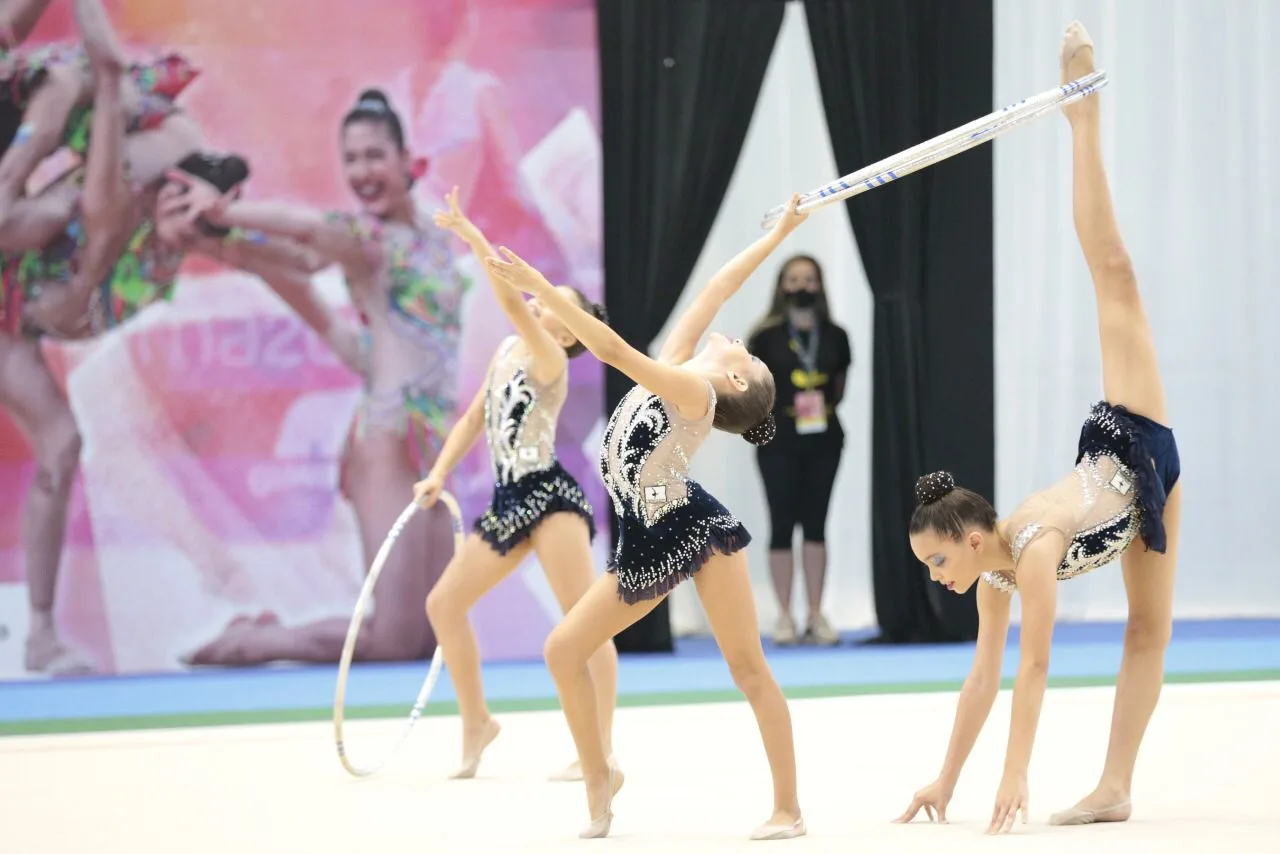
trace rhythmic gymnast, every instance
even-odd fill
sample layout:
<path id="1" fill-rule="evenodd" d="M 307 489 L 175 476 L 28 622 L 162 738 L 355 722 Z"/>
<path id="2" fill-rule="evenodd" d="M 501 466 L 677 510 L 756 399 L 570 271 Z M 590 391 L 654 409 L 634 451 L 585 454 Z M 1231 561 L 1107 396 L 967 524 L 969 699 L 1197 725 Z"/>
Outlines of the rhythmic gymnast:
<path id="1" fill-rule="evenodd" d="M 97 667 L 61 639 L 53 616 L 71 492 L 80 462 L 81 439 L 76 417 L 45 359 L 43 339 L 85 340 L 107 334 L 171 295 L 184 253 L 195 250 L 278 281 L 306 263 L 302 250 L 269 242 L 239 245 L 223 232 L 202 233 L 163 228 L 154 218 L 163 198 L 182 189 L 163 180 L 164 173 L 177 167 L 229 191 L 247 177 L 249 167 L 239 158 L 208 155 L 196 151 L 187 129 L 169 134 L 170 123 L 186 121 L 158 96 L 149 103 L 160 126 L 126 136 L 125 94 L 136 83 L 98 0 L 76 0 L 74 10 L 94 88 L 85 165 L 54 181 L 38 195 L 18 199 L 10 210 L 0 261 L 0 403 L 31 445 L 37 473 L 26 495 L 22 526 L 31 611 L 30 630 L 25 649 L 26 669 L 60 675 L 91 673 Z M 11 105 L 0 105 L 0 116 L 11 113 Z"/>
<path id="2" fill-rule="evenodd" d="M 25 195 L 26 184 L 43 161 L 62 147 L 82 165 L 87 155 L 93 116 L 94 73 L 85 47 L 79 43 L 58 43 L 29 49 L 20 47 L 45 13 L 50 0 L 0 0 L 0 175 L 0 250 L 11 252 L 42 248 L 66 226 L 79 191 L 73 183 L 61 182 L 57 192 L 44 192 L 34 198 Z M 185 155 L 196 151 L 203 143 L 199 127 L 173 103 L 199 74 L 185 57 L 171 53 L 146 63 L 126 66 L 116 107 L 123 111 L 131 180 L 141 187 L 152 184 Z"/>
<path id="3" fill-rule="evenodd" d="M 490 273 L 492 291 L 517 332 L 502 341 L 490 362 L 485 382 L 450 433 L 430 474 L 415 486 L 415 497 L 423 507 L 433 506 L 450 473 L 483 433 L 489 448 L 495 482 L 492 502 L 426 599 L 427 614 L 440 643 L 456 693 L 463 726 L 462 764 L 454 778 L 474 777 L 483 751 L 500 732 L 484 701 L 478 644 L 467 614 L 476 603 L 534 551 L 563 610 L 568 612 L 595 580 L 590 545 L 595 534 L 592 509 L 577 481 L 558 461 L 555 447 L 558 417 L 568 392 L 569 360 L 586 351 L 552 309 L 535 298 L 526 302 L 519 290 Z M 596 687 L 607 754 L 611 750 L 611 728 L 617 681 L 617 652 L 610 639 L 591 656 L 588 664 Z M 457 188 L 446 199 L 450 210 L 436 212 L 434 223 L 457 234 L 482 262 L 496 254 L 486 237 L 459 209 Z M 602 322 L 606 322 L 605 310 L 569 286 L 559 286 L 562 296 Z M 572 767 L 553 776 L 553 780 L 581 779 L 580 769 Z"/>
<path id="4" fill-rule="evenodd" d="M 1133 267 L 1117 226 L 1102 160 L 1098 96 L 1094 95 L 1064 108 L 1073 137 L 1073 202 L 1075 226 L 1094 285 L 1100 333 L 1105 401 L 1094 404 L 1081 430 L 1075 469 L 1061 481 L 1023 501 L 1008 519 L 998 520 L 988 500 L 955 484 L 950 474 L 939 471 L 921 478 L 916 485 L 918 502 L 909 525 L 911 548 L 935 581 L 960 594 L 981 580 L 977 595 L 980 626 L 973 666 L 960 695 L 950 744 L 939 779 L 917 792 L 899 821 L 908 822 L 922 809 L 943 821 L 957 779 L 999 691 L 1012 592 L 1022 596 L 1021 649 L 1005 765 L 988 832 L 1007 832 L 1019 811 L 1027 822 L 1028 796 L 1027 771 L 1045 689 L 1055 612 L 1056 583 L 1121 559 L 1129 612 L 1106 761 L 1097 787 L 1074 807 L 1051 817 L 1051 825 L 1072 825 L 1125 820 L 1131 815 L 1130 790 L 1139 746 L 1161 690 L 1165 650 L 1171 635 L 1173 589 L 1182 498 L 1179 453 L 1167 420 L 1167 407 L 1154 344 Z M 1093 71 L 1093 44 L 1084 28 L 1075 22 L 1066 29 L 1061 48 L 1062 80 L 1067 83 Z"/>
<path id="5" fill-rule="evenodd" d="M 174 198 L 166 213 L 297 241 L 317 253 L 324 263 L 341 265 L 352 300 L 364 320 L 366 337 L 361 372 L 365 384 L 343 460 L 341 489 L 352 505 L 359 525 L 365 567 L 369 565 L 420 478 L 434 462 L 452 423 L 456 402 L 457 353 L 461 336 L 462 302 L 470 281 L 457 272 L 447 234 L 429 223 L 410 193 L 418 176 L 399 116 L 381 90 L 364 90 L 340 123 L 344 173 L 361 206 L 360 213 L 328 212 L 278 201 L 238 201 L 189 176 L 173 176 L 188 185 L 188 194 Z M 362 626 L 354 654 L 355 661 L 412 660 L 432 655 L 436 642 L 421 606 L 453 551 L 452 522 L 445 507 L 435 507 L 410 521 L 382 576 L 374 614 Z M 350 618 L 327 618 L 299 626 L 286 626 L 271 612 L 235 617 L 218 636 L 186 658 L 197 665 L 244 665 L 278 661 L 335 662 L 340 658 Z"/>
<path id="6" fill-rule="evenodd" d="M 722 305 L 739 290 L 744 281 L 806 216 L 796 212 L 797 194 L 776 226 L 715 274 L 678 322 L 656 360 L 638 351 L 548 283 L 542 275 L 505 248 L 506 261 L 491 257 L 486 263 L 500 278 L 538 298 L 597 357 L 637 382 L 613 412 L 604 435 L 599 466 L 619 519 L 619 538 L 606 575 L 600 577 L 548 637 L 545 652 L 582 764 L 591 823 L 580 835 L 586 839 L 607 836 L 612 820 L 611 801 L 624 782 L 621 771 L 609 764 L 588 659 L 613 636 L 646 615 L 683 580 L 693 577 L 715 637 L 737 686 L 747 697 L 758 723 L 773 776 L 774 808 L 770 820 L 751 835 L 756 839 L 794 838 L 805 832 L 798 802 L 792 727 L 787 703 L 765 660 L 744 549 L 752 539 L 743 524 L 687 474 L 693 456 L 713 427 L 740 435 L 757 446 L 772 438 L 775 383 L 764 363 L 749 354 L 742 342 L 712 332 L 703 350 L 694 349 Z"/>

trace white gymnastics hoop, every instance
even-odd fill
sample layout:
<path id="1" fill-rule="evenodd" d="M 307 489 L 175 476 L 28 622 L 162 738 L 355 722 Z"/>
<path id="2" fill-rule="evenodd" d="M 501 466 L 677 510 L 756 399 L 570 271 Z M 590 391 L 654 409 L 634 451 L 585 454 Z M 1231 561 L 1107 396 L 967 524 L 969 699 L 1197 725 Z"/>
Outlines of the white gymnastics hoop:
<path id="1" fill-rule="evenodd" d="M 1106 71 L 1098 70 L 1081 78 L 1006 107 L 877 162 L 802 195 L 797 210 L 802 213 L 807 213 L 879 187 L 987 142 L 1013 129 L 1089 96 L 1108 84 Z M 764 229 L 772 228 L 785 211 L 785 204 L 774 207 L 765 214 L 761 224 Z"/>
<path id="2" fill-rule="evenodd" d="M 350 774 L 356 777 L 367 777 L 381 769 L 406 741 L 427 703 L 443 666 L 442 648 L 437 644 L 426 678 L 409 713 L 408 719 L 398 738 L 376 763 L 369 765 L 357 765 L 351 761 L 346 749 L 343 731 L 346 689 L 357 638 L 368 605 L 381 572 L 400 534 L 419 509 L 417 502 L 411 502 L 396 520 L 375 557 L 358 598 L 347 633 L 339 665 L 333 712 L 334 734 L 339 761 Z M 453 525 L 455 554 L 460 553 L 464 540 L 464 534 L 461 512 L 455 499 L 448 491 L 441 491 L 438 498 L 450 512 Z"/>

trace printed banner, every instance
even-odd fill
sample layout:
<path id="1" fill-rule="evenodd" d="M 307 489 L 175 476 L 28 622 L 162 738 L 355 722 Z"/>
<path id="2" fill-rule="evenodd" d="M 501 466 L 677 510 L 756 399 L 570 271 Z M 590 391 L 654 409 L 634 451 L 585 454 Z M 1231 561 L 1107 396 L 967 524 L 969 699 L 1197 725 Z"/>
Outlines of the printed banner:
<path id="1" fill-rule="evenodd" d="M 0 411 L 0 679 L 43 678 L 81 671 L 109 674 L 183 670 L 192 653 L 223 637 L 215 664 L 256 663 L 262 655 L 335 661 L 371 555 L 387 531 L 362 522 L 379 503 L 403 509 L 411 495 L 376 489 L 380 456 L 346 451 L 365 388 L 361 379 L 261 279 L 188 256 L 172 301 L 147 307 L 127 323 L 85 343 L 43 342 L 42 355 L 70 405 L 80 442 L 61 436 L 56 393 L 24 386 L 17 359 L 0 366 L 0 406 L 15 396 L 36 401 L 25 415 Z M 495 244 L 510 245 L 554 281 L 572 283 L 593 301 L 602 301 L 600 151 L 594 3 L 590 0 L 383 0 L 358 9 L 346 0 L 109 0 L 104 4 L 132 62 L 178 52 L 201 72 L 176 102 L 200 127 L 210 150 L 240 153 L 252 164 L 244 198 L 284 200 L 326 211 L 359 212 L 362 203 L 344 170 L 340 123 L 363 89 L 380 88 L 401 118 L 406 146 L 426 164 L 412 191 L 425 220 L 457 185 L 462 208 Z M 471 614 L 486 660 L 534 658 L 561 612 L 532 557 Z M 570 393 L 559 424 L 558 454 L 597 510 L 596 566 L 601 567 L 608 537 L 607 501 L 594 464 L 603 411 L 603 369 L 587 354 L 572 361 Z M 513 331 L 468 247 L 450 237 L 451 264 L 471 282 L 465 298 L 455 381 L 460 407 L 470 402 L 501 339 Z M 449 486 L 462 505 L 468 530 L 490 499 L 494 485 L 483 439 L 457 469 Z M 54 3 L 19 51 L 79 40 L 68 3 Z M 315 275 L 313 286 L 346 317 L 359 321 L 339 267 Z M 403 606 L 408 620 L 423 618 L 423 605 L 389 573 L 376 591 L 384 611 Z M 61 499 L 56 475 L 78 451 L 61 550 L 49 524 Z M 50 651 L 47 628 L 30 607 L 53 592 L 55 634 L 67 648 Z M 35 445 L 46 440 L 46 471 L 38 466 Z"/>

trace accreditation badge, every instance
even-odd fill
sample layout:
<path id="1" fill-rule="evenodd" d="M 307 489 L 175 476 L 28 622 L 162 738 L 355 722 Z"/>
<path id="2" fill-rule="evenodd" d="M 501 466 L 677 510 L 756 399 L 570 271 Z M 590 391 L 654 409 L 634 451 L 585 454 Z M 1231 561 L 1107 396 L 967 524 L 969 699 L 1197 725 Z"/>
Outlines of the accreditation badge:
<path id="1" fill-rule="evenodd" d="M 796 391 L 794 402 L 796 432 L 800 435 L 807 435 L 823 433 L 827 431 L 827 413 L 825 401 L 825 396 L 821 390 Z"/>

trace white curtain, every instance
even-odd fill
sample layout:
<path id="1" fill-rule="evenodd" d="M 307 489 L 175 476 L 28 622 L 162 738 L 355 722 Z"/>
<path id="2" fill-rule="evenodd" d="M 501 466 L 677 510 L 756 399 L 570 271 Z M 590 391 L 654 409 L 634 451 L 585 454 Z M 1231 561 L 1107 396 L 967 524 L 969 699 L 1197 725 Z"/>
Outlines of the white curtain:
<path id="1" fill-rule="evenodd" d="M 837 207 L 816 213 L 759 270 L 717 318 L 716 329 L 742 338 L 767 309 L 780 263 L 793 252 L 811 253 L 823 266 L 834 319 L 848 330 L 854 352 L 854 364 L 840 413 L 846 432 L 846 445 L 833 496 L 827 532 L 830 562 L 825 612 L 840 627 L 874 625 L 870 575 L 869 496 L 871 297 L 846 214 Z M 673 316 L 672 323 L 714 271 L 763 233 L 758 225 L 764 212 L 797 191 L 807 191 L 838 177 L 817 84 L 802 4 L 790 3 L 760 97 L 733 179 L 702 254 Z M 740 438 L 714 432 L 694 461 L 692 475 L 742 519 L 755 538 L 748 552 L 762 627 L 769 632 L 778 614 L 767 565 L 769 530 L 767 510 L 752 447 Z M 677 635 L 705 631 L 708 626 L 691 583 L 679 587 L 671 599 L 672 626 Z M 799 568 L 793 602 L 796 620 L 806 619 Z"/>
<path id="2" fill-rule="evenodd" d="M 1280 39 L 1280 3 L 1270 0 L 1209 3 L 1198 0 L 996 0 L 996 102 L 1005 105 L 1058 83 L 1058 38 L 1072 17 L 1081 20 L 1093 35 L 1098 66 L 1108 71 L 1110 84 L 1102 93 L 1105 156 L 1122 231 L 1136 268 L 1159 349 L 1172 422 L 1184 461 L 1184 521 L 1175 610 L 1179 618 L 1280 615 L 1280 557 L 1271 528 L 1279 483 L 1280 395 L 1276 391 L 1280 294 L 1280 77 L 1273 54 Z M 997 509 L 1006 514 L 1024 495 L 1061 477 L 1071 463 L 1083 414 L 1102 391 L 1094 299 L 1071 223 L 1069 127 L 1061 116 L 1050 116 L 996 141 Z M 1118 565 L 1060 586 L 1060 617 L 1065 620 L 1124 619 L 1127 605 Z"/>

